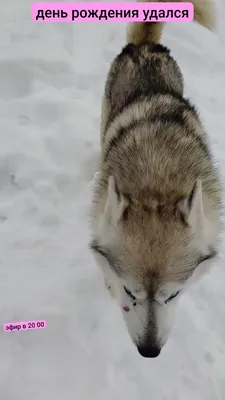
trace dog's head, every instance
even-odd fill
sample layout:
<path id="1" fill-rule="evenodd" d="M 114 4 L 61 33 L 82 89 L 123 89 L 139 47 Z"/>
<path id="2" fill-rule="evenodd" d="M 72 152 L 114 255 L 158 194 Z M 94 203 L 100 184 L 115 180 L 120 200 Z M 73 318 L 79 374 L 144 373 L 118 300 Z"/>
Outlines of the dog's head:
<path id="1" fill-rule="evenodd" d="M 116 296 L 121 308 L 131 338 L 137 347 L 140 354 L 145 357 L 157 357 L 168 338 L 172 326 L 175 309 L 179 299 L 187 286 L 200 271 L 205 270 L 206 264 L 216 254 L 212 245 L 206 219 L 204 215 L 201 182 L 197 181 L 188 197 L 180 201 L 175 205 L 149 209 L 139 204 L 131 203 L 117 190 L 114 178 L 110 177 L 109 181 L 107 201 L 103 213 L 98 217 L 91 246 L 99 264 L 106 278 L 116 286 Z"/>

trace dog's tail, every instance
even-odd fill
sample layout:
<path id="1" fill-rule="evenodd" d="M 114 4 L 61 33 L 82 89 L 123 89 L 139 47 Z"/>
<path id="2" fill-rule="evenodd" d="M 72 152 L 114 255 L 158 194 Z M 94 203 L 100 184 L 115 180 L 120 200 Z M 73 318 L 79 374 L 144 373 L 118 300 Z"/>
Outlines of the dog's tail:
<path id="1" fill-rule="evenodd" d="M 144 43 L 158 43 L 160 42 L 165 22 L 133 22 L 128 24 L 127 39 L 127 43 L 137 44 L 136 45 Z M 190 0 L 194 7 L 194 20 L 204 27 L 208 29 L 213 31 L 215 29 L 216 25 L 215 9 L 214 8 L 213 0 Z M 137 0 L 143 2 L 154 2 L 154 0 Z M 171 0 L 158 0 L 158 2 L 171 2 Z M 185 2 L 185 0 L 177 0 L 173 2 Z"/>

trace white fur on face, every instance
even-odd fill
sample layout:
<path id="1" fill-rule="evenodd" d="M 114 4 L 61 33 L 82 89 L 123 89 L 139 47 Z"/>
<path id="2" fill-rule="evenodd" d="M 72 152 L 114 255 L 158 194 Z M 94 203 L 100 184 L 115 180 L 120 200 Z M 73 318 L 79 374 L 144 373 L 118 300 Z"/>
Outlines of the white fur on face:
<path id="1" fill-rule="evenodd" d="M 132 341 L 137 346 L 155 346 L 161 348 L 163 347 L 167 340 L 173 323 L 175 307 L 177 303 L 176 299 L 172 300 L 169 304 L 165 304 L 165 299 L 160 298 L 160 302 L 156 300 L 152 302 L 149 301 L 143 292 L 134 300 L 125 292 L 123 284 L 108 264 L 108 262 L 100 255 L 95 254 L 94 257 L 104 276 L 109 283 L 109 285 L 113 287 L 113 291 L 117 302 L 120 307 L 128 331 Z M 129 311 L 124 311 L 124 307 L 129 309 Z M 130 288 L 130 284 L 126 286 Z M 174 285 L 173 290 L 176 291 Z"/>
<path id="2" fill-rule="evenodd" d="M 121 307 L 124 319 L 129 333 L 131 338 L 135 345 L 138 345 L 139 343 L 145 335 L 147 329 L 148 323 L 148 303 L 147 299 L 140 301 L 135 300 L 131 299 L 129 295 L 128 296 L 124 289 L 122 285 L 120 288 L 118 301 Z M 122 309 L 125 307 L 129 307 L 130 311 L 126 312 Z"/>
<path id="3" fill-rule="evenodd" d="M 157 335 L 160 346 L 160 347 L 164 346 L 167 341 L 173 325 L 175 313 L 177 305 L 177 299 L 173 299 L 170 303 L 162 305 L 156 303 L 155 309 L 156 307 L 157 325 Z"/>
<path id="4" fill-rule="evenodd" d="M 160 304 L 157 300 L 153 301 L 146 299 L 142 301 L 136 301 L 136 305 L 133 307 L 133 302 L 126 293 L 121 292 L 120 303 L 122 309 L 123 315 L 128 331 L 133 342 L 138 346 L 155 346 L 161 348 L 164 346 L 168 338 L 173 324 L 175 311 L 177 303 L 177 299 L 173 299 L 169 304 L 165 304 L 165 301 Z M 123 305 L 130 307 L 130 311 L 128 312 L 123 311 Z"/>
<path id="5" fill-rule="evenodd" d="M 173 324 L 176 307 L 179 297 L 179 295 L 166 304 L 166 300 L 172 295 L 181 290 L 188 287 L 199 274 L 199 278 L 206 266 L 211 264 L 211 261 L 207 261 L 198 267 L 194 273 L 183 286 L 175 282 L 169 283 L 158 291 L 154 299 L 148 299 L 144 292 L 134 300 L 124 291 L 124 284 L 135 296 L 135 289 L 140 289 L 136 287 L 135 282 L 131 285 L 128 279 L 122 280 L 109 265 L 106 259 L 102 256 L 96 254 L 96 260 L 110 284 L 114 286 L 117 301 L 121 308 L 128 331 L 133 342 L 138 346 L 155 347 L 162 348 L 167 340 Z M 109 179 L 109 183 L 107 203 L 103 212 L 96 222 L 95 227 L 95 238 L 98 243 L 105 248 L 111 250 L 116 249 L 119 255 L 120 236 L 118 229 L 118 222 L 122 216 L 127 203 L 123 197 L 118 197 L 115 190 L 115 183 L 113 179 Z M 185 214 L 193 233 L 193 241 L 189 245 L 189 256 L 185 248 L 185 255 L 191 266 L 191 254 L 194 258 L 196 253 L 203 254 L 207 254 L 212 240 L 211 227 L 204 217 L 202 202 L 201 182 L 197 182 L 193 200 L 190 209 L 188 200 L 182 203 L 181 208 Z M 180 263 L 180 268 L 179 275 L 185 275 L 187 266 L 184 261 L 184 264 Z"/>

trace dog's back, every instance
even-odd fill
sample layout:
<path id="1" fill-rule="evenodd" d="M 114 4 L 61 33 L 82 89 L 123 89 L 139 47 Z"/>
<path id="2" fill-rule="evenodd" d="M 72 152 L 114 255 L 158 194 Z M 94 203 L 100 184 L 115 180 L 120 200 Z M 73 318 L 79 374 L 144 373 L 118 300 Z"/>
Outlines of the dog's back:
<path id="1" fill-rule="evenodd" d="M 202 180 L 204 191 L 208 191 L 216 203 L 218 199 L 218 184 L 207 140 L 196 110 L 183 96 L 183 78 L 179 67 L 166 47 L 158 43 L 161 37 L 164 23 L 149 23 L 133 23 L 128 26 L 128 44 L 116 58 L 111 66 L 106 84 L 103 106 L 101 129 L 102 153 L 102 181 L 107 185 L 108 176 L 113 173 L 119 190 L 135 201 L 146 202 L 149 207 L 151 201 L 160 200 L 174 203 L 180 199 L 187 197 L 197 178 Z M 209 1 L 195 1 L 195 20 L 207 28 L 214 28 L 214 13 Z"/>

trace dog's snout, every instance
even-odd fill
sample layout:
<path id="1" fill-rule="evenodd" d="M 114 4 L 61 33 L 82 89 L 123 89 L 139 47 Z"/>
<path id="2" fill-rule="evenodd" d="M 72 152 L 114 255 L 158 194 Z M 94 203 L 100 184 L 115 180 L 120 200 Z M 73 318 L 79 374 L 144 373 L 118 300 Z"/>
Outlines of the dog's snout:
<path id="1" fill-rule="evenodd" d="M 139 346 L 137 347 L 140 354 L 142 356 L 146 358 L 154 358 L 158 357 L 161 351 L 161 350 L 159 347 L 155 346 L 151 346 L 147 345 L 149 346 Z"/>

